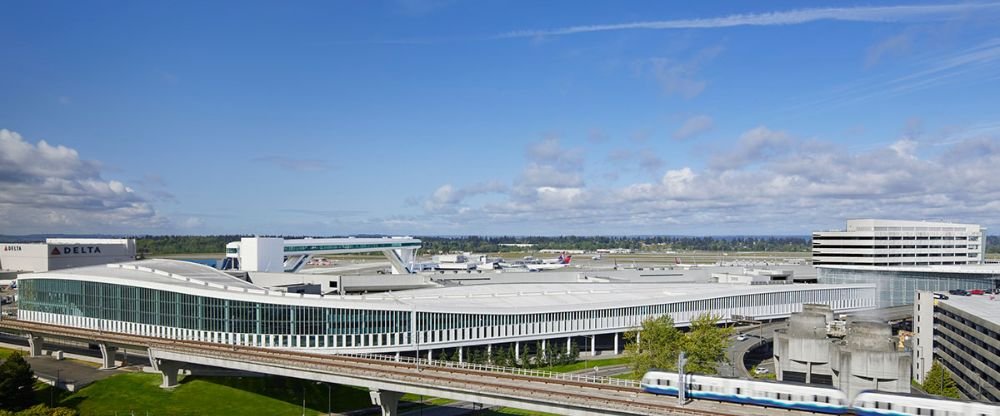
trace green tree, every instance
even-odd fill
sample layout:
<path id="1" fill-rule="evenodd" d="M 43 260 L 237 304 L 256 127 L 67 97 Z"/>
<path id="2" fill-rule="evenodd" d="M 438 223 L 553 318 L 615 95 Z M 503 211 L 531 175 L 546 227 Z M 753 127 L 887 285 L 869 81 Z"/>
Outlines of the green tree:
<path id="1" fill-rule="evenodd" d="M 531 368 L 530 356 L 527 350 L 527 344 L 520 351 L 520 355 L 515 362 L 516 366 L 523 368 Z"/>
<path id="2" fill-rule="evenodd" d="M 20 354 L 16 352 L 11 352 L 0 366 L 0 409 L 17 411 L 29 407 L 34 401 L 34 392 L 33 387 L 34 383 L 33 372 L 28 364 Z"/>
<path id="3" fill-rule="evenodd" d="M 922 386 L 927 393 L 952 398 L 959 398 L 959 392 L 956 384 L 948 371 L 939 362 L 934 360 L 931 368 L 927 374 L 925 381 Z"/>
<path id="4" fill-rule="evenodd" d="M 676 368 L 676 364 L 679 353 L 683 344 L 684 336 L 674 325 L 673 319 L 668 315 L 658 317 L 645 320 L 639 330 L 626 333 L 625 338 L 626 343 L 625 354 L 631 364 L 633 373 L 640 376 L 651 369 L 657 369 L 670 370 Z"/>
<path id="5" fill-rule="evenodd" d="M 684 336 L 683 350 L 687 353 L 688 363 L 686 367 L 686 372 L 701 374 L 716 374 L 718 363 L 728 361 L 726 351 L 730 346 L 733 329 L 729 327 L 718 326 L 722 316 L 706 313 L 697 317 L 693 320 L 689 332 Z"/>

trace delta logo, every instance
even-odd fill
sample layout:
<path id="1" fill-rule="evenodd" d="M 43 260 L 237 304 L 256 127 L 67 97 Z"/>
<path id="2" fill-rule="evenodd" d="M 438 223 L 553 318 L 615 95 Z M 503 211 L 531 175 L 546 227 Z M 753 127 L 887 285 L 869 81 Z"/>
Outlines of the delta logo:
<path id="1" fill-rule="evenodd" d="M 9 246 L 4 246 L 3 251 L 7 252 L 8 251 L 22 251 L 22 250 L 21 246 L 13 246 L 7 245 Z"/>
<path id="2" fill-rule="evenodd" d="M 50 253 L 52 255 L 83 254 L 100 254 L 101 252 L 100 247 L 96 246 L 74 246 L 72 247 L 53 247 Z"/>

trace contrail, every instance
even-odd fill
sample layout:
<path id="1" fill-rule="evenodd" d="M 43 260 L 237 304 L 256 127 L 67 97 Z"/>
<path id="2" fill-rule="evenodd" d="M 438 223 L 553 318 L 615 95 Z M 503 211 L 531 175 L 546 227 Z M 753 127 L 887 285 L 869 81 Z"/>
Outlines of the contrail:
<path id="1" fill-rule="evenodd" d="M 978 4 L 906 5 L 877 7 L 821 8 L 750 14 L 740 14 L 711 18 L 653 21 L 612 24 L 587 25 L 541 30 L 522 30 L 509 32 L 493 36 L 494 39 L 533 37 L 544 36 L 560 36 L 584 33 L 611 31 L 638 30 L 700 29 L 723 28 L 741 26 L 764 26 L 793 25 L 825 20 L 860 22 L 885 22 L 942 21 L 971 16 L 979 16 L 983 13 L 1000 11 L 1000 3 L 984 3 Z"/>

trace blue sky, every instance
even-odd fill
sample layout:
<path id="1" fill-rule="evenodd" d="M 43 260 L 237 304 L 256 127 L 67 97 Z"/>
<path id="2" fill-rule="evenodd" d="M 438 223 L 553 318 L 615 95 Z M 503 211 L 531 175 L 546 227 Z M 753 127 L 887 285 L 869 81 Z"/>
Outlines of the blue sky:
<path id="1" fill-rule="evenodd" d="M 1000 35 L 998 3 L 722 2 L 541 2 L 404 0 L 381 2 L 2 2 L 0 92 L 0 233 L 239 233 L 323 235 L 365 233 L 414 234 L 797 234 L 842 226 L 846 218 L 868 217 L 968 221 L 996 229 L 1000 202 Z"/>

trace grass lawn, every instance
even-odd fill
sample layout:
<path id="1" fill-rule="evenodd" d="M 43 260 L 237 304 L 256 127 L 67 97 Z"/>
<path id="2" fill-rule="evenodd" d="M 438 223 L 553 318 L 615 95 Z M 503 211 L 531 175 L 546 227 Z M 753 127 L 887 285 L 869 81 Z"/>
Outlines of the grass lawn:
<path id="1" fill-rule="evenodd" d="M 628 362 L 627 358 L 623 357 L 617 358 L 602 359 L 590 360 L 583 360 L 570 364 L 556 366 L 537 368 L 541 371 L 547 371 L 561 373 L 590 369 L 596 366 L 600 367 L 627 364 Z"/>
<path id="2" fill-rule="evenodd" d="M 3 359 L 7 357 L 10 353 L 15 352 L 19 353 L 20 354 L 25 355 L 26 352 L 19 350 L 12 349 L 0 347 L 0 359 Z"/>
<path id="3" fill-rule="evenodd" d="M 275 377 L 186 377 L 176 389 L 168 390 L 159 388 L 161 377 L 155 374 L 127 373 L 114 376 L 90 385 L 76 393 L 63 397 L 59 405 L 75 408 L 83 415 L 143 414 L 156 415 L 298 415 L 302 414 L 302 399 L 305 392 L 307 414 L 315 415 L 327 413 L 327 385 L 294 379 Z M 331 396 L 332 411 L 339 412 L 363 408 L 371 406 L 368 390 L 348 386 L 332 385 Z"/>

